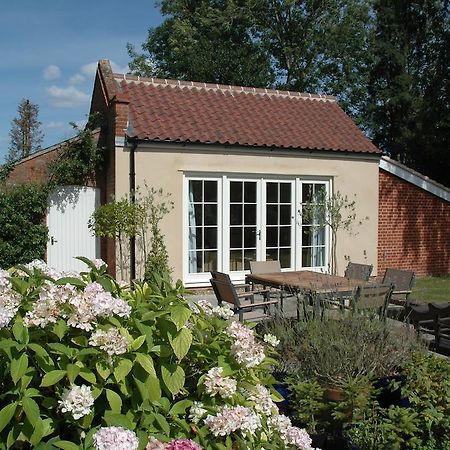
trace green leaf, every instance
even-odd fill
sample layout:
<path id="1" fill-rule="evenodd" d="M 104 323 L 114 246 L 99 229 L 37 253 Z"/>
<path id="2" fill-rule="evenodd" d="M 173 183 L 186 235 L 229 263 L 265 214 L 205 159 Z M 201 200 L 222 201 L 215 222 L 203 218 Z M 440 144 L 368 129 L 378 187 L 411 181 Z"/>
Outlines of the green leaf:
<path id="1" fill-rule="evenodd" d="M 1 340 L 0 341 L 0 349 L 9 349 L 14 347 L 18 349 L 19 345 L 17 342 L 10 339 L 3 339 Z"/>
<path id="2" fill-rule="evenodd" d="M 69 356 L 67 357 L 72 357 L 75 350 L 63 344 L 59 343 L 49 343 L 48 345 L 51 350 L 53 350 L 54 353 Z"/>
<path id="3" fill-rule="evenodd" d="M 147 336 L 143 335 L 135 339 L 130 346 L 130 350 L 133 351 L 135 351 L 139 349 L 145 341 Z"/>
<path id="4" fill-rule="evenodd" d="M 92 384 L 95 384 L 97 380 L 95 375 L 92 371 L 87 368 L 84 367 L 80 369 L 79 376 L 81 377 L 85 380 Z"/>
<path id="5" fill-rule="evenodd" d="M 183 387 L 185 382 L 185 375 L 184 371 L 181 366 L 175 365 L 163 364 L 161 367 L 161 372 L 162 378 L 168 390 L 175 396 Z"/>
<path id="6" fill-rule="evenodd" d="M 53 445 L 64 450 L 79 450 L 79 446 L 69 441 L 61 440 L 60 441 L 52 442 L 52 446 Z"/>
<path id="7" fill-rule="evenodd" d="M 105 291 L 110 292 L 114 291 L 114 287 L 110 279 L 109 279 L 105 277 L 99 277 L 97 280 L 98 283 L 103 287 Z"/>
<path id="8" fill-rule="evenodd" d="M 5 406 L 5 407 L 0 410 L 0 433 L 5 427 L 5 426 L 9 424 L 13 417 L 16 410 L 17 404 L 18 403 L 14 402 Z"/>
<path id="9" fill-rule="evenodd" d="M 61 380 L 66 374 L 66 370 L 54 370 L 50 372 L 46 374 L 45 374 L 40 385 L 42 387 L 46 387 L 51 386 L 55 384 Z"/>
<path id="10" fill-rule="evenodd" d="M 86 283 L 80 279 L 79 278 L 71 277 L 65 277 L 59 279 L 55 281 L 55 284 L 60 285 L 62 285 L 69 284 L 79 288 L 84 289 L 86 285 Z"/>
<path id="11" fill-rule="evenodd" d="M 121 359 L 117 364 L 117 365 L 114 369 L 114 376 L 117 382 L 119 383 L 125 379 L 126 377 L 130 372 L 132 368 L 133 364 L 130 360 L 126 359 Z"/>
<path id="12" fill-rule="evenodd" d="M 157 377 L 152 358 L 148 355 L 142 353 L 138 353 L 136 356 L 136 360 L 142 367 L 147 373 L 154 377 Z"/>
<path id="13" fill-rule="evenodd" d="M 33 426 L 40 417 L 40 412 L 38 404 L 31 398 L 25 396 L 22 400 L 22 405 L 26 415 L 28 419 Z"/>
<path id="14" fill-rule="evenodd" d="M 34 429 L 32 434 L 30 438 L 30 443 L 34 446 L 41 442 L 45 432 L 45 428 L 44 423 L 40 417 L 39 417 L 33 422 L 30 421 Z"/>
<path id="15" fill-rule="evenodd" d="M 108 402 L 110 406 L 111 411 L 115 413 L 120 414 L 121 412 L 122 404 L 122 400 L 120 396 L 115 392 L 109 389 L 106 389 L 106 394 Z"/>
<path id="16" fill-rule="evenodd" d="M 173 307 L 170 312 L 170 319 L 176 326 L 178 331 L 179 330 L 186 324 L 192 313 L 192 311 L 187 307 L 180 305 L 176 305 L 178 306 Z"/>
<path id="17" fill-rule="evenodd" d="M 22 322 L 16 320 L 12 328 L 12 331 L 15 338 L 18 342 L 23 344 L 27 344 L 29 341 L 28 329 L 24 326 Z"/>
<path id="18" fill-rule="evenodd" d="M 135 428 L 135 424 L 128 419 L 128 417 L 122 414 L 105 414 L 104 419 L 108 427 L 109 426 L 120 426 L 124 428 L 132 430 Z"/>
<path id="19" fill-rule="evenodd" d="M 64 336 L 66 332 L 67 332 L 69 328 L 66 323 L 65 320 L 61 319 L 60 319 L 53 325 L 52 332 L 61 340 Z"/>
<path id="20" fill-rule="evenodd" d="M 11 369 L 11 377 L 15 385 L 25 373 L 28 367 L 28 357 L 25 353 L 21 355 L 19 359 L 13 359 L 11 362 L 10 371 Z"/>
<path id="21" fill-rule="evenodd" d="M 105 380 L 108 378 L 111 373 L 111 371 L 106 362 L 102 361 L 98 361 L 96 364 L 96 368 L 97 372 L 100 376 L 102 378 Z"/>
<path id="22" fill-rule="evenodd" d="M 68 364 L 66 367 L 67 375 L 68 378 L 70 383 L 72 384 L 75 382 L 74 381 L 80 372 L 80 367 L 76 365 L 72 364 Z"/>
<path id="23" fill-rule="evenodd" d="M 186 328 L 182 328 L 177 334 L 174 338 L 169 337 L 169 339 L 171 346 L 174 352 L 177 357 L 180 361 L 188 352 L 192 343 L 192 334 L 190 330 Z"/>
<path id="24" fill-rule="evenodd" d="M 159 425 L 164 432 L 168 435 L 169 435 L 170 431 L 170 427 L 165 417 L 158 413 L 155 413 L 154 416 Z"/>
<path id="25" fill-rule="evenodd" d="M 193 403 L 191 400 L 185 399 L 178 402 L 173 405 L 169 412 L 169 415 L 174 416 L 181 415 L 179 414 L 184 415 L 187 409 L 191 407 Z"/>

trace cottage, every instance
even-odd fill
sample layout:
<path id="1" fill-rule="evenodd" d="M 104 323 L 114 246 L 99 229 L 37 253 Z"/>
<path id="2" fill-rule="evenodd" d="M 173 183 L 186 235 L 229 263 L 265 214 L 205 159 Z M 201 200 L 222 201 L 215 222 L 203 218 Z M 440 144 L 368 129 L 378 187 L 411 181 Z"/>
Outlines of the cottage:
<path id="1" fill-rule="evenodd" d="M 368 219 L 355 229 L 355 234 L 342 233 L 339 237 L 338 254 L 338 268 L 342 274 L 347 259 L 374 264 L 376 273 L 377 255 L 378 200 L 378 168 L 380 152 L 363 134 L 339 106 L 333 97 L 292 92 L 145 78 L 113 73 L 109 61 L 99 61 L 90 113 L 100 113 L 105 119 L 102 141 L 107 147 L 109 156 L 104 181 L 104 201 L 112 195 L 119 198 L 135 186 L 150 185 L 171 192 L 176 208 L 163 222 L 170 262 L 174 269 L 174 277 L 181 278 L 188 287 L 208 284 L 210 269 L 230 272 L 234 280 L 242 280 L 250 260 L 278 259 L 284 269 L 301 269 L 328 270 L 330 238 L 326 231 L 318 232 L 308 223 L 301 223 L 298 212 L 302 203 L 311 200 L 318 191 L 339 192 L 356 201 L 357 217 Z M 111 241 L 104 250 L 104 256 L 113 267 L 117 250 Z"/>

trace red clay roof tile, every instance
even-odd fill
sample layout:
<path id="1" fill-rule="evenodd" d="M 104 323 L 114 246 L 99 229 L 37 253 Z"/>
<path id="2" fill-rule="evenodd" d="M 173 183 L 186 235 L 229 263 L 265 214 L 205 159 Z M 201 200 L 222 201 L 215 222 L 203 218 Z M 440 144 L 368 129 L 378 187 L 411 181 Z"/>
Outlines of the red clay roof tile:
<path id="1" fill-rule="evenodd" d="M 141 140 L 218 144 L 244 146 L 269 147 L 284 149 L 313 149 L 371 153 L 379 153 L 379 151 L 337 104 L 333 97 L 272 90 L 237 87 L 171 80 L 150 79 L 114 74 L 118 92 L 129 101 L 129 137 Z"/>

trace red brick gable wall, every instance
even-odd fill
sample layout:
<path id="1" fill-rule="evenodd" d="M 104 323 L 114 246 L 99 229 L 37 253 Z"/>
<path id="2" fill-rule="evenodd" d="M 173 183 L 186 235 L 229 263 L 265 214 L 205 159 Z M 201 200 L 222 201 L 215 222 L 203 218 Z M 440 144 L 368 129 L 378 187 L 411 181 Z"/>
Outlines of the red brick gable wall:
<path id="1" fill-rule="evenodd" d="M 381 276 L 387 267 L 412 270 L 419 276 L 434 275 L 445 275 L 450 273 L 450 203 L 380 168 L 379 175 L 379 219 L 378 242 L 378 272 Z"/>
<path id="2" fill-rule="evenodd" d="M 22 161 L 16 165 L 8 176 L 6 183 L 8 185 L 18 185 L 33 182 L 44 182 L 48 181 L 48 164 L 57 157 L 57 150 L 55 150 L 36 155 L 35 157 L 31 157 Z"/>

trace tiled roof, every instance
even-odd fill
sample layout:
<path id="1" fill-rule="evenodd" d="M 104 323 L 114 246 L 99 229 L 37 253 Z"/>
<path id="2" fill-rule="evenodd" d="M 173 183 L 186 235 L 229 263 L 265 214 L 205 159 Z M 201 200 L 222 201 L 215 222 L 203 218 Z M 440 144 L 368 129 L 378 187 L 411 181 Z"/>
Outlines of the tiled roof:
<path id="1" fill-rule="evenodd" d="M 133 77 L 135 76 L 114 74 L 116 97 L 129 102 L 129 125 L 127 133 L 128 137 L 140 140 L 189 143 L 215 144 L 252 147 L 266 147 L 284 149 L 312 149 L 372 153 L 380 152 L 352 121 L 339 106 L 333 97 L 304 94 L 293 92 L 215 85 L 201 83 Z"/>

